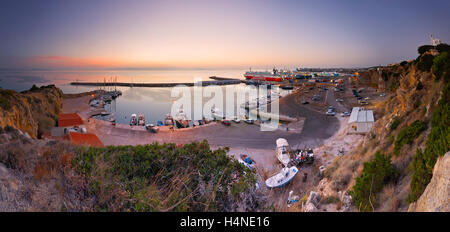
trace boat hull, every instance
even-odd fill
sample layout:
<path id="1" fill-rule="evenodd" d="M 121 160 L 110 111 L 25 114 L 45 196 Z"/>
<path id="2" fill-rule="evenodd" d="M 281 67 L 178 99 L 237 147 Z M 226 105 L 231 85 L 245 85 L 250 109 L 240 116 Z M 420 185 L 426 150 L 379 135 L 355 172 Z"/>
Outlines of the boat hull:
<path id="1" fill-rule="evenodd" d="M 279 173 L 274 176 L 271 177 L 265 181 L 266 186 L 269 188 L 277 188 L 282 187 L 289 183 L 297 174 L 298 172 L 298 168 L 294 167 L 290 167 L 292 168 L 289 168 L 289 175 L 286 177 L 280 180 L 280 176 L 279 176 L 282 172 Z"/>

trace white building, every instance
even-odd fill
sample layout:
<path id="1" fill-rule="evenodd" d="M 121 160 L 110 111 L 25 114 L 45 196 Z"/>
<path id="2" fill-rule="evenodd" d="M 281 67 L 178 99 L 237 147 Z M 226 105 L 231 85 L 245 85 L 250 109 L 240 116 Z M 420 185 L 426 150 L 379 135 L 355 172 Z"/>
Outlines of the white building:
<path id="1" fill-rule="evenodd" d="M 372 110 L 364 110 L 364 108 L 358 107 L 354 107 L 352 110 L 348 123 L 350 124 L 350 128 L 348 129 L 348 133 L 359 133 L 363 134 L 369 132 L 372 127 L 374 123 L 374 119 L 373 112 Z"/>

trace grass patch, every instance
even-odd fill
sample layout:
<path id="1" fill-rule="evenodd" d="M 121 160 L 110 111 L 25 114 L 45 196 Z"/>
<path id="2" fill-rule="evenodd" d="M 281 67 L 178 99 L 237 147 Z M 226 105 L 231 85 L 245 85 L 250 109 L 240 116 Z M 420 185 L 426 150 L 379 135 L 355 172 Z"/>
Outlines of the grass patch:
<path id="1" fill-rule="evenodd" d="M 350 193 L 353 198 L 355 202 L 356 207 L 360 209 L 360 211 L 371 211 L 376 208 L 378 204 L 375 195 L 378 192 L 387 184 L 393 182 L 397 179 L 399 173 L 395 166 L 391 164 L 390 155 L 385 155 L 378 151 L 377 151 L 374 156 L 373 160 L 363 163 L 364 167 L 361 175 L 355 179 L 356 182 L 352 189 Z"/>
<path id="2" fill-rule="evenodd" d="M 417 138 L 420 133 L 426 129 L 426 123 L 420 120 L 416 120 L 408 126 L 400 131 L 394 144 L 394 154 L 399 156 L 401 148 L 406 144 L 410 144 L 415 140 L 413 139 Z"/>

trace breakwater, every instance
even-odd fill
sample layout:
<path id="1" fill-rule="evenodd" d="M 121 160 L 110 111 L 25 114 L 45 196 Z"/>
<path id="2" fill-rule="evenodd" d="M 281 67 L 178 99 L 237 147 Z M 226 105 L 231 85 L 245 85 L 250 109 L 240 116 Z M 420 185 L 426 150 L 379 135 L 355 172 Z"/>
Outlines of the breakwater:
<path id="1" fill-rule="evenodd" d="M 73 82 L 69 83 L 72 85 L 91 86 L 114 86 L 137 87 L 173 87 L 181 85 L 188 86 L 193 86 L 197 83 L 193 82 L 183 83 L 146 83 L 126 82 Z M 219 77 L 212 76 L 211 79 L 214 79 L 211 81 L 202 81 L 200 86 L 217 85 L 231 85 L 238 84 L 242 83 L 242 80 L 238 79 Z"/>

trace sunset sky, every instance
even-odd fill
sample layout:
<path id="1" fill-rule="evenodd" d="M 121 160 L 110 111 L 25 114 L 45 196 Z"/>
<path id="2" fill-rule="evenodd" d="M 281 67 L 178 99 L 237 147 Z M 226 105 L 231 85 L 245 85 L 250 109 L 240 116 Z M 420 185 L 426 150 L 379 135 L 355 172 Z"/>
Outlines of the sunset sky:
<path id="1" fill-rule="evenodd" d="M 34 68 L 51 69 L 150 68 L 247 67 L 270 66 L 293 67 L 361 67 L 387 64 L 415 58 L 417 47 L 429 43 L 429 34 L 433 33 L 444 42 L 450 43 L 450 1 L 340 1 L 336 0 L 324 1 L 212 1 L 169 0 L 153 1 L 80 0 L 10 1 L 1 1 L 0 14 L 0 69 L 30 69 Z"/>

